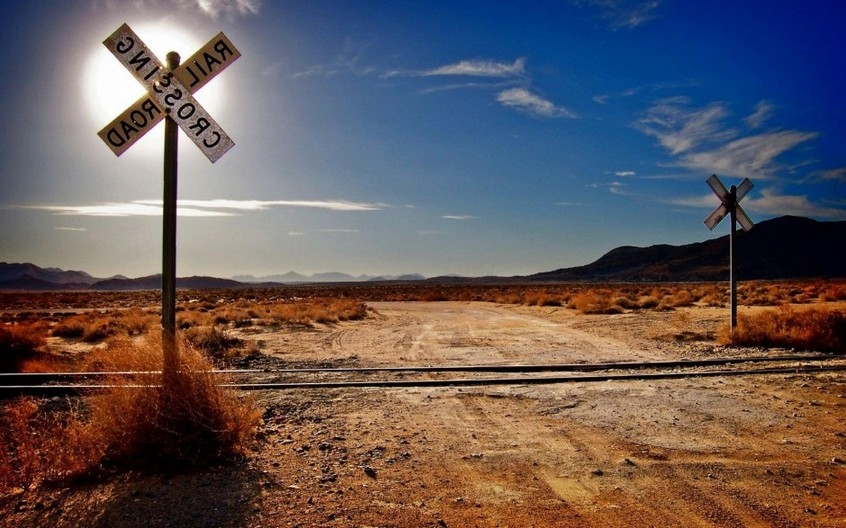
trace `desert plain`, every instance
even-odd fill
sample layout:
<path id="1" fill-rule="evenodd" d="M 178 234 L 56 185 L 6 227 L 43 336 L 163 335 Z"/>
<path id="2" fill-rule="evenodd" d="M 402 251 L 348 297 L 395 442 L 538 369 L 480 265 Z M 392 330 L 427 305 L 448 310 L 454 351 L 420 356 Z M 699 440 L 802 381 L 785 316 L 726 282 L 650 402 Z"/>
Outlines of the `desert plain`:
<path id="1" fill-rule="evenodd" d="M 72 483 L 46 484 L 0 499 L 0 525 L 19 526 L 478 527 L 613 527 L 618 526 L 827 527 L 846 526 L 846 371 L 821 371 L 772 374 L 542 383 L 514 382 L 436 386 L 305 388 L 251 391 L 244 395 L 262 410 L 262 420 L 249 453 L 242 459 L 225 464 L 177 470 L 129 471 Z M 585 314 L 557 303 L 526 304 L 475 300 L 398 300 L 399 296 L 372 296 L 363 300 L 368 314 L 361 319 L 278 328 L 238 325 L 226 331 L 249 352 L 232 359 L 231 366 L 243 369 L 332 368 L 590 363 L 774 356 L 800 353 L 793 350 L 737 346 L 719 342 L 728 317 L 728 306 L 694 302 L 662 310 L 619 310 L 615 313 Z M 515 377 L 523 374 L 460 374 L 460 377 Z M 50 341 L 52 346 L 77 351 L 81 344 Z M 311 380 L 326 381 L 345 374 L 317 373 Z M 812 302 L 843 311 L 844 301 Z M 424 373 L 399 379 L 436 379 L 438 373 Z M 764 309 L 759 306 L 739 306 L 741 315 Z M 846 356 L 826 364 L 845 365 Z M 108 296 L 109 305 L 124 301 Z"/>

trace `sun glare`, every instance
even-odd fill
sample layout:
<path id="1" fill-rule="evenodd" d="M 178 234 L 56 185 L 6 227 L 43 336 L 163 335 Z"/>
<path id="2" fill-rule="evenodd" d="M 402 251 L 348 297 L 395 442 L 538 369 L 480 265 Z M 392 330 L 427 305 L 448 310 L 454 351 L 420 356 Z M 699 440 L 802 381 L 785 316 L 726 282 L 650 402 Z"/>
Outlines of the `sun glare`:
<path id="1" fill-rule="evenodd" d="M 90 116 L 97 126 L 104 127 L 145 93 L 145 89 L 105 47 L 101 45 L 95 48 L 87 62 L 83 91 L 86 95 L 86 102 Z M 129 24 L 139 37 L 150 49 L 160 61 L 165 62 L 167 53 L 177 51 L 183 61 L 195 53 L 206 41 L 168 23 L 168 22 Z M 194 94 L 197 100 L 210 114 L 218 109 L 222 100 L 223 84 L 219 78 Z M 149 134 L 157 134 L 156 129 Z M 209 34 L 208 40 L 215 35 Z"/>

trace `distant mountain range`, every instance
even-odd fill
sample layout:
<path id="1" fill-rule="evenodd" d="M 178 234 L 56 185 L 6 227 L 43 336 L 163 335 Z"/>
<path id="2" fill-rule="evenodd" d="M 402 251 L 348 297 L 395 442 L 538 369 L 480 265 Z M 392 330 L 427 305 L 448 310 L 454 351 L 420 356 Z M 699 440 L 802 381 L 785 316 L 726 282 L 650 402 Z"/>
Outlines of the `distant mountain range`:
<path id="1" fill-rule="evenodd" d="M 338 272 L 332 272 L 320 273 L 309 275 L 303 275 L 293 271 L 289 271 L 288 273 L 256 277 L 252 275 L 239 275 L 232 277 L 232 280 L 245 283 L 278 283 L 289 284 L 304 283 L 327 282 L 353 282 L 376 281 L 405 281 L 422 280 L 426 278 L 418 274 L 408 274 L 396 276 L 377 276 L 363 275 L 355 276 Z"/>
<path id="2" fill-rule="evenodd" d="M 593 263 L 525 276 L 507 277 L 435 277 L 427 279 L 418 274 L 393 276 L 354 276 L 341 273 L 323 273 L 307 276 L 292 271 L 285 274 L 259 277 L 241 275 L 228 279 L 198 276 L 177 279 L 177 287 L 190 289 L 259 287 L 286 284 L 386 281 L 422 281 L 439 283 L 516 282 L 613 282 L 636 281 L 668 282 L 728 280 L 729 256 L 728 235 L 709 240 L 680 246 L 658 245 L 643 248 L 626 246 L 613 249 Z M 801 217 L 786 216 L 758 223 L 749 233 L 739 231 L 735 243 L 735 271 L 739 280 L 765 280 L 811 278 L 846 278 L 846 221 L 823 222 Z M 154 289 L 161 288 L 161 274 L 132 279 L 122 276 L 96 278 L 83 271 L 66 271 L 54 268 L 42 268 L 30 263 L 19 264 L 0 262 L 0 290 L 104 290 L 108 291 Z"/>
<path id="3" fill-rule="evenodd" d="M 738 280 L 769 280 L 803 278 L 846 278 L 846 221 L 822 222 L 803 217 L 784 216 L 756 224 L 750 232 L 738 230 L 735 245 L 735 271 Z M 591 264 L 530 275 L 526 278 L 531 281 L 645 281 L 668 282 L 729 280 L 729 234 L 715 239 L 680 246 L 658 245 L 643 248 L 626 246 L 614 249 Z"/>

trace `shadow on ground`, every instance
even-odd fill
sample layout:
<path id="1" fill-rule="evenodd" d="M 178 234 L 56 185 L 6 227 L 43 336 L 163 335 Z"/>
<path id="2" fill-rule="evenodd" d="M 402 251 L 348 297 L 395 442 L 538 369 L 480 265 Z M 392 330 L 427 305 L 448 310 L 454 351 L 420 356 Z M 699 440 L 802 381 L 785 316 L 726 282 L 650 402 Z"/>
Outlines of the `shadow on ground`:
<path id="1" fill-rule="evenodd" d="M 261 479 L 257 472 L 245 467 L 224 466 L 177 474 L 152 476 L 133 474 L 120 476 L 107 484 L 73 485 L 69 488 L 55 489 L 44 488 L 15 498 L 17 505 L 5 509 L 8 513 L 7 519 L 0 519 L 0 526 L 47 526 L 59 528 L 84 526 L 105 528 L 110 527 L 134 528 L 149 527 L 232 527 L 246 525 L 261 491 Z"/>

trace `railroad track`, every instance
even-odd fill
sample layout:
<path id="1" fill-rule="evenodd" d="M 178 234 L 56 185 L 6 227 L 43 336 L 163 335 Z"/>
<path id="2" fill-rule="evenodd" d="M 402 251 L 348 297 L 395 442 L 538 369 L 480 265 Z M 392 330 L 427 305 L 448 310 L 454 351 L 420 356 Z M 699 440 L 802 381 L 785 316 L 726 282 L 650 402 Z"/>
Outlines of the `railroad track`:
<path id="1" fill-rule="evenodd" d="M 760 375 L 810 374 L 846 370 L 846 357 L 839 355 L 783 355 L 767 357 L 721 358 L 697 360 L 604 363 L 465 365 L 386 367 L 295 368 L 246 369 L 216 370 L 211 373 L 221 376 L 221 385 L 238 390 L 325 389 L 351 387 L 414 387 L 584 383 L 620 380 L 643 380 Z M 81 394 L 118 387 L 128 388 L 154 385 L 160 382 L 161 372 L 93 372 L 0 374 L 0 398 L 25 395 L 50 397 Z M 123 383 L 117 381 L 122 378 L 129 380 Z"/>

